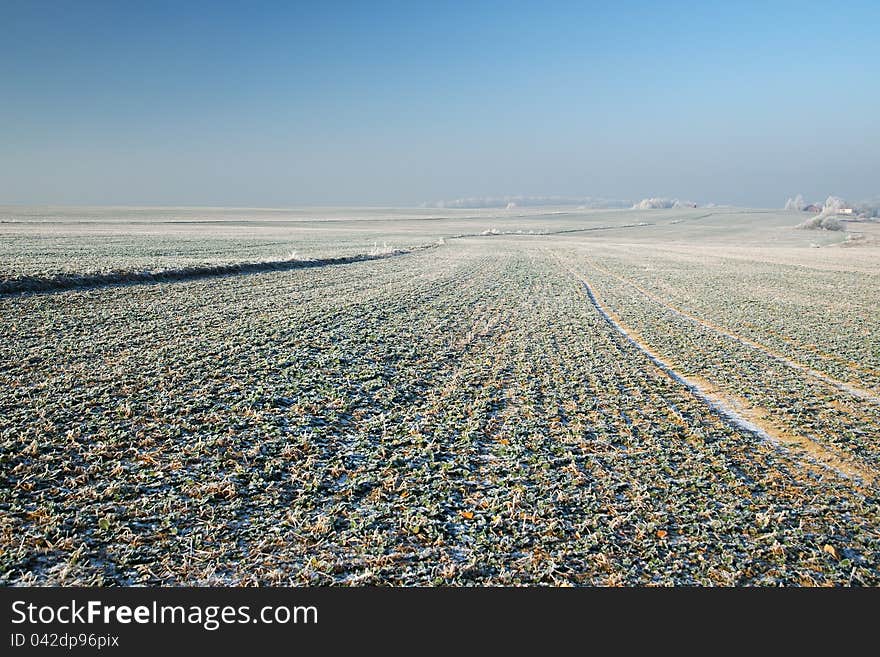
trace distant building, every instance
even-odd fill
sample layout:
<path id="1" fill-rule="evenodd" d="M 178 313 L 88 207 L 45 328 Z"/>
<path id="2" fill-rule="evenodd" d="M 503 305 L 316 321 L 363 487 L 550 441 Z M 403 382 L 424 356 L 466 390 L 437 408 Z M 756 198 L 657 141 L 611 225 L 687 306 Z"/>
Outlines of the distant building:
<path id="1" fill-rule="evenodd" d="M 853 210 L 852 208 L 839 208 L 837 212 L 837 214 L 842 215 L 852 215 L 854 211 Z"/>
<path id="2" fill-rule="evenodd" d="M 803 212 L 819 213 L 822 211 L 822 207 L 819 206 L 815 204 L 809 204 L 803 208 Z"/>

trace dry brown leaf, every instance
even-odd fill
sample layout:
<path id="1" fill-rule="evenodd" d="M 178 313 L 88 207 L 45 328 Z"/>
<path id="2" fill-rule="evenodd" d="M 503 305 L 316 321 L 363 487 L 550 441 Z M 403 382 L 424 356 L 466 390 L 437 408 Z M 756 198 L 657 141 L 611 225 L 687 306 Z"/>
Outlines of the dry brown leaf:
<path id="1" fill-rule="evenodd" d="M 839 554 L 836 548 L 829 544 L 825 544 L 822 549 L 822 551 L 830 555 L 835 559 L 839 559 Z"/>

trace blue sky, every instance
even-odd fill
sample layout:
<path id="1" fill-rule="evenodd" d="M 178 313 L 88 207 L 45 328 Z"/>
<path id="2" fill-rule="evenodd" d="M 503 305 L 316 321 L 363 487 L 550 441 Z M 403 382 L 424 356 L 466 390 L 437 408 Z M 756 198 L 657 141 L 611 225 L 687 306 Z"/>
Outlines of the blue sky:
<path id="1" fill-rule="evenodd" d="M 0 203 L 298 206 L 303 205 L 401 205 L 471 196 L 532 195 L 599 196 L 631 199 L 659 195 L 738 205 L 779 206 L 797 192 L 814 199 L 834 193 L 854 200 L 880 195 L 880 2 L 855 2 L 605 3 L 360 3 L 0 2 Z"/>

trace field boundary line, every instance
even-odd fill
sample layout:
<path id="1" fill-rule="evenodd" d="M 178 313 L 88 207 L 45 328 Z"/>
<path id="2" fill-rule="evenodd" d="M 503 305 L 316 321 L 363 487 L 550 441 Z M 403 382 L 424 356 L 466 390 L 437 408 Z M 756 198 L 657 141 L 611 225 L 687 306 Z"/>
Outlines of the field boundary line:
<path id="1" fill-rule="evenodd" d="M 204 265 L 153 271 L 117 271 L 89 274 L 61 274 L 53 276 L 19 276 L 0 282 L 0 298 L 32 293 L 52 293 L 73 290 L 93 289 L 121 285 L 138 285 L 185 281 L 207 278 L 296 270 L 350 264 L 391 258 L 437 247 L 437 242 L 405 249 L 400 249 L 381 254 L 358 254 L 346 256 L 312 259 L 271 260 L 213 265 Z"/>
<path id="2" fill-rule="evenodd" d="M 557 258 L 559 264 L 573 274 L 582 285 L 591 304 L 610 327 L 641 353 L 667 377 L 686 388 L 692 395 L 702 402 L 727 425 L 737 431 L 748 433 L 776 445 L 803 449 L 811 457 L 813 462 L 849 479 L 860 480 L 873 485 L 877 482 L 877 475 L 869 469 L 815 441 L 780 430 L 767 429 L 758 424 L 759 420 L 752 412 L 752 420 L 744 416 L 748 411 L 745 404 L 736 404 L 725 398 L 708 381 L 700 384 L 677 372 L 673 366 L 655 353 L 637 337 L 636 333 L 627 327 L 599 301 L 593 289 L 586 279 Z M 742 413 L 732 409 L 734 405 L 742 407 Z"/>
<path id="3" fill-rule="evenodd" d="M 697 324 L 711 331 L 758 350 L 789 367 L 796 369 L 822 382 L 858 398 L 880 406 L 880 398 L 868 391 L 831 377 L 806 365 L 790 359 L 786 356 L 758 342 L 732 332 L 707 320 L 702 319 L 670 304 L 633 282 L 606 269 L 589 259 L 590 266 L 624 284 L 632 287 L 645 296 L 678 316 Z"/>
<path id="4" fill-rule="evenodd" d="M 599 231 L 646 227 L 662 227 L 690 221 L 694 221 L 718 215 L 717 211 L 701 215 L 692 217 L 668 217 L 669 221 L 665 221 L 660 223 L 643 221 L 636 223 L 631 223 L 616 225 L 606 225 L 583 228 L 572 228 L 528 233 L 513 231 L 505 231 L 491 232 L 491 230 L 477 233 L 456 234 L 445 239 L 459 239 L 475 237 L 509 236 L 514 237 L 538 237 L 574 233 Z M 747 212 L 746 214 L 755 214 L 761 212 Z"/>
<path id="5" fill-rule="evenodd" d="M 454 235 L 444 238 L 447 239 L 457 239 L 491 237 L 540 237 L 571 233 L 600 231 L 642 227 L 664 225 L 647 222 L 641 222 L 611 226 L 598 226 L 585 228 L 569 229 L 564 229 L 541 232 L 531 232 L 503 231 L 491 232 L 492 229 L 479 233 L 466 233 Z"/>

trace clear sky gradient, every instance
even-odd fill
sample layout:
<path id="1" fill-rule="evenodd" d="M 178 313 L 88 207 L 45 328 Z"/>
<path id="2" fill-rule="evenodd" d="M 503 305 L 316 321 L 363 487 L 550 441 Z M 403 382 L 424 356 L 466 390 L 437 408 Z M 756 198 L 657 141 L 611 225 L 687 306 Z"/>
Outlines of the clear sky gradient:
<path id="1" fill-rule="evenodd" d="M 518 195 L 599 196 L 632 199 L 659 195 L 750 206 L 780 206 L 798 191 L 813 200 L 833 193 L 855 201 L 880 195 L 880 2 L 660 2 L 412 3 L 37 2 L 0 1 L 0 203 L 292 206 L 301 205 L 404 205 L 463 197 Z"/>

